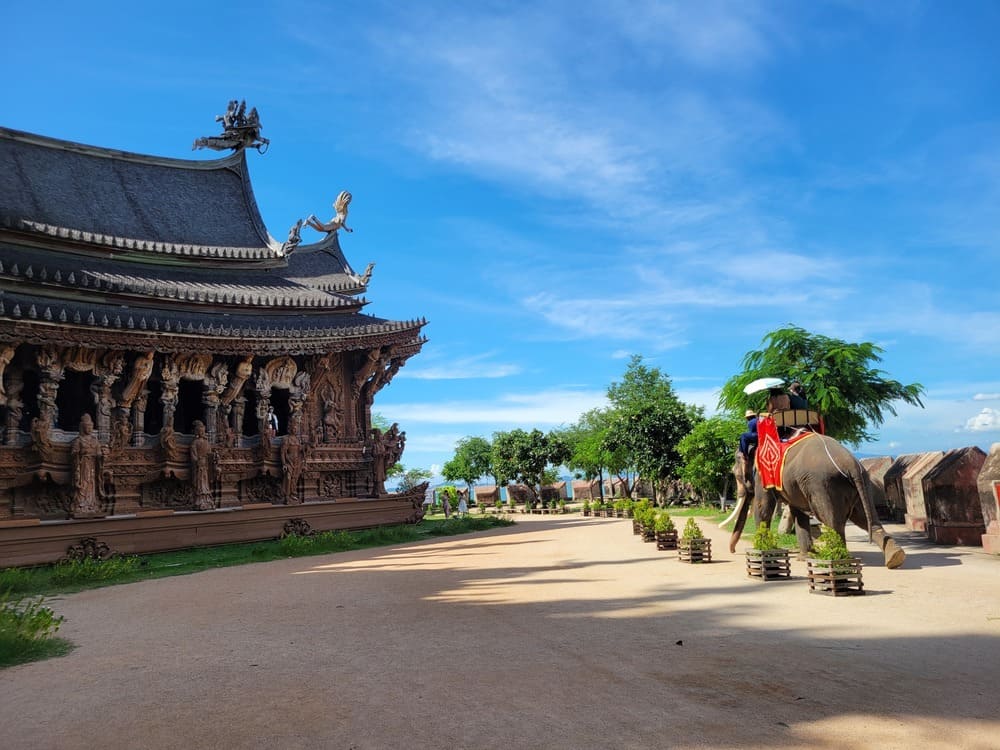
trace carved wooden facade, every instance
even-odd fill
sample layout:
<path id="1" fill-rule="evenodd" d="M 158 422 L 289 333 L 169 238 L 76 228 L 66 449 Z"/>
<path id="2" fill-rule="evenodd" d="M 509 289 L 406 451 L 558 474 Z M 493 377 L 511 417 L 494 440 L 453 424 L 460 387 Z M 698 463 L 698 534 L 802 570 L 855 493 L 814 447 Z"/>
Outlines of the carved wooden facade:
<path id="1" fill-rule="evenodd" d="M 395 427 L 385 435 L 371 427 L 371 408 L 375 395 L 423 345 L 422 321 L 389 321 L 361 313 L 369 275 L 356 275 L 342 254 L 336 231 L 313 244 L 278 244 L 264 228 L 251 190 L 244 151 L 213 161 L 176 160 L 128 154 L 0 129 L 0 522 L 22 518 L 61 519 L 85 516 L 75 496 L 82 472 L 96 471 L 100 514 L 115 516 L 149 510 L 215 510 L 260 503 L 295 504 L 382 495 L 386 461 L 399 459 L 406 436 Z M 83 416 L 88 414 L 100 445 L 99 455 L 78 449 Z"/>

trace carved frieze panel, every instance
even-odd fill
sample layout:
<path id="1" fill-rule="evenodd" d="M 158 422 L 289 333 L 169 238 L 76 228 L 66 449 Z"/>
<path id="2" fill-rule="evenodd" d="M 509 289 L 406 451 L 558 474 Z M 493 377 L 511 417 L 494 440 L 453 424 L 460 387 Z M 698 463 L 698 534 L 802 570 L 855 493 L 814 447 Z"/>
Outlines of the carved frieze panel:
<path id="1" fill-rule="evenodd" d="M 70 347 L 63 350 L 62 355 L 62 363 L 65 368 L 80 372 L 95 371 L 98 361 L 98 352 L 96 349 L 80 347 Z M 45 368 L 40 355 L 39 362 L 39 366 Z M 46 360 L 50 355 L 50 350 L 46 354 Z"/>
<path id="2" fill-rule="evenodd" d="M 239 482 L 238 496 L 242 503 L 277 503 L 281 498 L 281 484 L 278 478 L 270 476 L 259 476 Z"/>
<path id="3" fill-rule="evenodd" d="M 180 378 L 191 380 L 204 380 L 212 363 L 212 355 L 207 353 L 185 353 L 176 355 L 174 359 L 178 372 Z"/>
<path id="4" fill-rule="evenodd" d="M 170 509 L 191 508 L 194 503 L 194 487 L 189 483 L 173 478 L 166 478 L 153 483 L 143 485 L 141 489 L 141 505 L 146 508 L 157 508 Z"/>
<path id="5" fill-rule="evenodd" d="M 262 368 L 257 383 L 257 390 L 262 393 L 268 392 L 273 387 L 291 389 L 294 379 L 298 371 L 298 367 L 292 357 L 285 356 L 272 359 Z"/>
<path id="6" fill-rule="evenodd" d="M 32 484 L 25 487 L 15 495 L 15 502 L 22 501 L 25 515 L 35 515 L 44 519 L 63 519 L 69 517 L 72 505 L 71 487 L 63 485 L 59 485 L 52 482 L 35 480 Z"/>

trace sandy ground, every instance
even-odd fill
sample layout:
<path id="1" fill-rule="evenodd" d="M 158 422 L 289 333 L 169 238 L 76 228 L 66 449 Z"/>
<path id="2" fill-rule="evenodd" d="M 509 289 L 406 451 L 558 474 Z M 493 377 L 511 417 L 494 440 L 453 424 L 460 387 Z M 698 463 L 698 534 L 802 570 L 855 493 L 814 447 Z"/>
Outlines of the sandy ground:
<path id="1" fill-rule="evenodd" d="M 833 598 L 808 593 L 804 562 L 793 561 L 793 580 L 764 583 L 746 578 L 743 554 L 729 555 L 726 534 L 703 522 L 715 548 L 714 563 L 692 567 L 634 537 L 628 520 L 524 516 L 510 529 L 366 551 L 259 564 L 85 592 L 56 600 L 52 606 L 67 618 L 61 633 L 78 645 L 69 656 L 0 671 L 0 746 L 6 750 L 61 748 L 644 748 L 892 748 L 994 750 L 1000 746 L 1000 560 L 975 549 L 932 547 L 897 527 L 890 528 L 910 554 L 903 568 L 890 572 L 879 565 L 881 555 L 855 528 L 848 541 L 864 562 L 865 597 Z"/>

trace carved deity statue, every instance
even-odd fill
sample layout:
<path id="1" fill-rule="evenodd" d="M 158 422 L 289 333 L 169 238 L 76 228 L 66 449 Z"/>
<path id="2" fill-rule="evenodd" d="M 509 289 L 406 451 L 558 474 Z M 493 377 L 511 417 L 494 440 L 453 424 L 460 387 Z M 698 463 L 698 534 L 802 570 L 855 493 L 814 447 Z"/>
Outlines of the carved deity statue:
<path id="1" fill-rule="evenodd" d="M 99 505 L 100 481 L 103 458 L 102 447 L 97 437 L 93 432 L 94 426 L 91 416 L 85 413 L 80 419 L 79 436 L 71 443 L 73 493 L 72 498 L 72 513 L 74 517 L 84 517 L 102 515 Z"/>
<path id="2" fill-rule="evenodd" d="M 282 482 L 283 493 L 286 504 L 300 504 L 297 488 L 303 465 L 304 455 L 304 449 L 300 440 L 294 432 L 290 432 L 284 437 L 281 449 L 281 458 L 283 475 Z"/>
<path id="3" fill-rule="evenodd" d="M 347 191 L 342 191 L 337 197 L 333 205 L 335 216 L 327 223 L 320 222 L 315 215 L 311 215 L 305 219 L 306 225 L 320 232 L 328 233 L 335 233 L 342 228 L 347 232 L 353 232 L 353 230 L 346 225 L 349 205 L 352 199 L 351 193 Z"/>
<path id="4" fill-rule="evenodd" d="M 387 448 L 385 439 L 379 428 L 371 428 L 371 445 L 373 461 L 374 495 L 380 495 L 385 494 L 385 481 L 389 464 L 387 462 Z"/>
<path id="5" fill-rule="evenodd" d="M 140 394 L 149 378 L 153 368 L 154 353 L 151 350 L 136 359 L 133 365 L 131 377 L 123 392 L 120 404 L 123 407 L 130 407 L 135 400 Z"/>
<path id="6" fill-rule="evenodd" d="M 352 382 L 352 393 L 356 399 L 361 393 L 363 388 L 379 367 L 381 352 L 381 348 L 375 348 L 368 351 L 366 361 L 356 373 Z"/>
<path id="7" fill-rule="evenodd" d="M 4 374 L 6 367 L 13 358 L 15 350 L 13 346 L 2 346 L 0 349 L 0 405 L 6 400 L 6 394 L 4 384 Z"/>
<path id="8" fill-rule="evenodd" d="M 194 505 L 196 510 L 209 510 L 214 509 L 211 486 L 211 476 L 213 456 L 213 450 L 206 436 L 206 427 L 199 419 L 193 423 L 195 437 L 190 446 L 191 470 L 191 478 L 194 491 Z"/>

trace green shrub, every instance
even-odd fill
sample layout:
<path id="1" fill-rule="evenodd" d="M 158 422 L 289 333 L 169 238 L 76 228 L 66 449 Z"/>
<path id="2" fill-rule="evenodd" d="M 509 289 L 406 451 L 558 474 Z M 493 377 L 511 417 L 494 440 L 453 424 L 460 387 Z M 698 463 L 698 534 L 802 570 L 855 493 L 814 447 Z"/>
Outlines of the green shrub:
<path id="1" fill-rule="evenodd" d="M 675 524 L 670 516 L 665 510 L 656 514 L 654 525 L 655 532 L 672 532 L 676 530 Z"/>
<path id="2" fill-rule="evenodd" d="M 828 560 L 837 560 L 848 559 L 852 557 L 848 549 L 844 540 L 834 529 L 824 526 L 818 539 L 816 540 L 810 553 L 811 556 L 817 559 Z"/>
<path id="3" fill-rule="evenodd" d="M 0 598 L 0 667 L 8 666 L 68 652 L 72 648 L 68 642 L 54 637 L 64 619 L 44 604 L 43 597 L 27 598 L 12 595 L 8 590 Z"/>
<path id="4" fill-rule="evenodd" d="M 777 534 L 771 530 L 769 526 L 762 523 L 757 525 L 753 538 L 753 549 L 762 551 L 766 551 L 780 549 L 781 545 Z"/>
<path id="5" fill-rule="evenodd" d="M 582 506 L 583 513 L 587 513 L 591 511 L 591 504 L 589 500 L 590 499 L 584 499 Z"/>
<path id="6" fill-rule="evenodd" d="M 682 538 L 686 540 L 700 539 L 705 537 L 697 523 L 693 517 L 689 517 L 682 534 Z"/>

